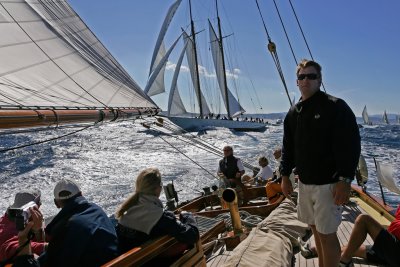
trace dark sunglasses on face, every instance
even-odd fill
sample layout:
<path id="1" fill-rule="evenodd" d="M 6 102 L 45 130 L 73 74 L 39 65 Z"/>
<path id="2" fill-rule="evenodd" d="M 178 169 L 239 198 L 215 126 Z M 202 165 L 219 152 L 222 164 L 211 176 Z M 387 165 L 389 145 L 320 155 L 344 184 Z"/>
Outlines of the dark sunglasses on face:
<path id="1" fill-rule="evenodd" d="M 315 80 L 319 78 L 318 74 L 312 73 L 308 74 L 301 74 L 297 76 L 297 79 L 300 80 L 304 80 L 306 78 L 309 80 Z"/>

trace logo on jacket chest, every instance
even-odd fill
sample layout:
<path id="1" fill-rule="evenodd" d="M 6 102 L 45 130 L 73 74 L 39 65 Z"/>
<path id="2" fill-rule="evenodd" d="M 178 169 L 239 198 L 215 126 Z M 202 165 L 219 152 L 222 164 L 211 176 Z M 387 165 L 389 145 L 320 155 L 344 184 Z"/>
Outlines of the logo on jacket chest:
<path id="1" fill-rule="evenodd" d="M 316 119 L 316 120 L 320 118 L 320 113 L 319 115 L 318 113 L 314 115 L 314 119 Z"/>

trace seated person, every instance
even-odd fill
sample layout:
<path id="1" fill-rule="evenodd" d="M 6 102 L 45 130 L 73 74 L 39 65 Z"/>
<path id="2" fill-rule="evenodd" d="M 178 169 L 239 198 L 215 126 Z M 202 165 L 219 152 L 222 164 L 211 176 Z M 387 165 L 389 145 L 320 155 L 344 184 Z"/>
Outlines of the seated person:
<path id="1" fill-rule="evenodd" d="M 9 215 L 11 215 L 10 209 L 20 208 L 29 203 L 33 201 L 36 205 L 37 209 L 41 206 L 41 194 L 39 190 L 26 190 L 16 193 L 15 197 L 14 202 L 7 210 L 5 214 L 0 218 L 0 262 L 7 261 L 12 262 L 15 255 L 19 246 L 18 239 L 18 231 L 16 227 L 15 217 Z M 33 230 L 36 235 L 31 243 L 31 249 L 34 254 L 38 255 L 43 254 L 46 243 L 44 242 L 40 242 L 37 240 L 43 240 L 40 236 L 40 224 L 38 229 L 36 225 Z"/>
<path id="2" fill-rule="evenodd" d="M 281 152 L 281 148 L 277 148 L 273 153 L 275 159 L 279 164 L 275 171 L 274 172 L 272 179 L 268 179 L 267 183 L 266 188 L 267 197 L 270 203 L 272 203 L 276 201 L 279 197 L 279 196 L 282 192 L 281 185 L 281 177 L 279 169 L 280 169 Z"/>
<path id="3" fill-rule="evenodd" d="M 120 252 L 123 253 L 132 248 L 138 246 L 151 239 L 165 235 L 169 235 L 174 237 L 182 244 L 187 244 L 176 250 L 175 256 L 182 254 L 187 247 L 193 245 L 199 238 L 199 232 L 194 217 L 189 213 L 180 213 L 180 220 L 176 219 L 175 214 L 169 211 L 164 211 L 162 203 L 159 198 L 162 190 L 161 174 L 157 168 L 149 168 L 142 171 L 138 176 L 136 180 L 136 184 L 135 193 L 129 197 L 119 208 L 116 213 L 116 218 L 118 219 L 117 232 L 119 240 L 119 244 Z"/>
<path id="4" fill-rule="evenodd" d="M 400 266 L 400 204 L 396 212 L 395 219 L 386 230 L 376 221 L 370 216 L 366 214 L 359 215 L 356 220 L 351 234 L 347 246 L 343 247 L 340 262 L 340 266 L 354 266 L 352 262 L 352 257 L 358 257 L 366 259 L 369 261 L 381 264 L 386 264 L 390 266 Z M 368 233 L 375 243 L 371 246 L 366 246 L 362 244 L 365 240 Z"/>
<path id="5" fill-rule="evenodd" d="M 263 156 L 259 158 L 259 164 L 261 168 L 261 170 L 254 178 L 256 183 L 258 184 L 265 185 L 267 182 L 267 180 L 272 178 L 273 177 L 273 173 L 272 169 L 268 166 L 269 162 L 268 159 L 264 156 Z"/>
<path id="6" fill-rule="evenodd" d="M 57 183 L 54 189 L 54 202 L 57 208 L 61 208 L 60 212 L 55 216 L 45 229 L 46 236 L 49 240 L 48 248 L 46 252 L 39 257 L 40 266 L 100 266 L 118 256 L 118 242 L 115 227 L 105 213 L 100 207 L 93 203 L 88 202 L 82 194 L 80 189 L 76 183 L 67 179 L 63 179 Z"/>

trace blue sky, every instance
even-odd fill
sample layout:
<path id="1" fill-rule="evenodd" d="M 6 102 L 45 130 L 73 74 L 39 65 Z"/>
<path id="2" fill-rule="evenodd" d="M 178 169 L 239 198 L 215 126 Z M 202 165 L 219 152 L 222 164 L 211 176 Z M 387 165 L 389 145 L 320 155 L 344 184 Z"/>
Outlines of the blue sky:
<path id="1" fill-rule="evenodd" d="M 309 0 L 298 1 L 292 0 L 314 57 L 322 65 L 324 82 L 327 92 L 345 99 L 358 117 L 366 104 L 370 114 L 381 114 L 385 109 L 390 113 L 400 114 L 400 90 L 397 79 L 400 75 L 400 54 L 398 50 L 400 46 L 400 2 L 396 0 L 375 1 L 371 0 L 343 0 L 331 1 Z M 270 54 L 266 48 L 267 38 L 254 0 L 219 0 L 220 12 L 224 35 L 231 35 L 224 39 L 228 56 L 228 65 L 232 74 L 229 80 L 231 91 L 238 92 L 241 103 L 249 113 L 266 113 L 288 111 L 289 104 Z M 166 12 L 173 0 L 95 0 L 68 0 L 72 6 L 115 57 L 126 69 L 142 88 L 145 87 L 154 46 Z M 216 85 L 208 49 L 208 36 L 207 17 L 214 23 L 216 14 L 214 0 L 192 0 L 194 16 L 199 41 L 201 64 L 205 68 L 208 78 L 202 78 L 207 96 L 217 100 L 219 96 L 213 89 Z M 295 80 L 295 64 L 281 26 L 272 0 L 258 0 L 272 40 L 276 43 L 282 67 L 291 95 L 298 99 L 299 95 Z M 276 0 L 294 49 L 297 59 L 310 57 L 296 25 L 288 0 Z M 187 0 L 183 0 L 166 35 L 166 45 L 170 45 L 180 33 L 180 27 L 186 28 L 189 22 Z M 188 76 L 182 67 L 182 78 L 178 83 L 183 98 L 193 105 Z M 155 99 L 163 109 L 169 96 L 165 94 Z M 169 64 L 170 68 L 176 63 L 178 50 L 171 55 Z M 172 68 L 166 72 L 166 84 L 167 90 L 173 72 Z"/>

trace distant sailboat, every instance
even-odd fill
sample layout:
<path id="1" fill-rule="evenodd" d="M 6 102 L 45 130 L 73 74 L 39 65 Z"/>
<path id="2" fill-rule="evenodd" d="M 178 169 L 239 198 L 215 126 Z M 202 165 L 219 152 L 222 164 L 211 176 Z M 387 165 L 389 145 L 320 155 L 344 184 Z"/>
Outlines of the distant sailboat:
<path id="1" fill-rule="evenodd" d="M 211 51 L 217 80 L 220 91 L 227 114 L 227 118 L 223 119 L 221 115 L 217 117 L 213 115 L 201 88 L 199 70 L 199 65 L 197 56 L 196 35 L 191 9 L 191 1 L 189 0 L 190 19 L 191 23 L 190 26 L 191 32 L 189 36 L 184 30 L 182 34 L 184 45 L 176 64 L 175 71 L 173 75 L 169 96 L 167 116 L 170 120 L 185 130 L 198 130 L 207 127 L 223 127 L 236 130 L 251 131 L 265 131 L 266 125 L 260 121 L 245 121 L 232 118 L 242 115 L 245 111 L 229 89 L 227 83 L 221 29 L 217 3 L 218 35 L 209 21 L 209 32 Z M 168 58 L 181 36 L 180 36 L 166 53 L 163 49 L 164 37 L 170 23 L 182 0 L 177 0 L 170 7 L 159 34 L 153 54 L 150 71 L 149 79 L 144 92 L 149 96 L 153 96 L 165 92 L 163 80 L 164 72 Z M 198 118 L 192 118 L 186 109 L 179 92 L 177 84 L 182 62 L 185 55 L 186 57 L 194 90 L 199 112 Z"/>
<path id="2" fill-rule="evenodd" d="M 400 115 L 396 115 L 396 120 L 397 124 L 400 124 Z"/>
<path id="3" fill-rule="evenodd" d="M 367 109 L 365 105 L 364 108 L 362 112 L 362 116 L 364 123 L 364 124 L 368 125 L 372 125 L 372 121 L 371 121 L 367 112 Z"/>
<path id="4" fill-rule="evenodd" d="M 383 115 L 383 119 L 382 117 L 384 123 L 387 124 L 389 124 L 388 116 L 387 115 L 386 110 L 385 110 Z"/>

